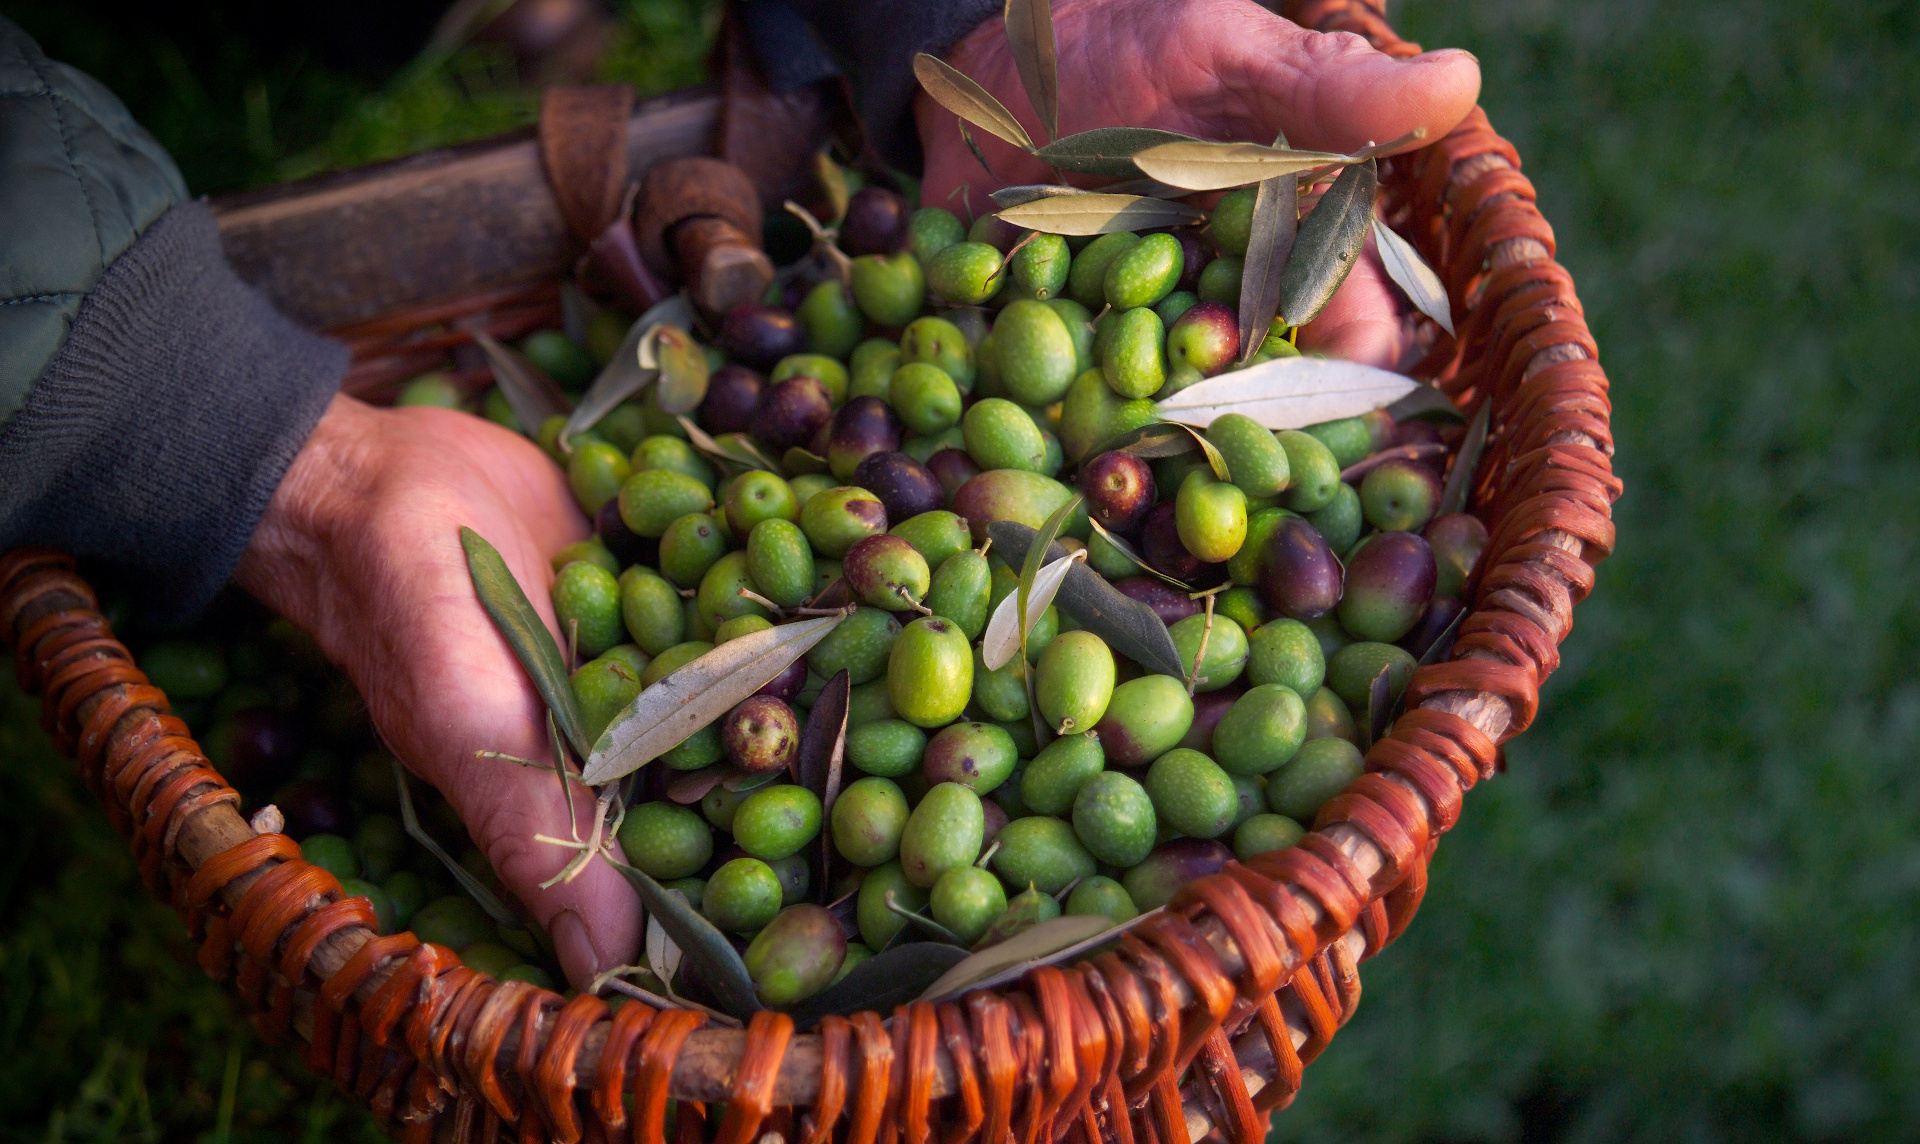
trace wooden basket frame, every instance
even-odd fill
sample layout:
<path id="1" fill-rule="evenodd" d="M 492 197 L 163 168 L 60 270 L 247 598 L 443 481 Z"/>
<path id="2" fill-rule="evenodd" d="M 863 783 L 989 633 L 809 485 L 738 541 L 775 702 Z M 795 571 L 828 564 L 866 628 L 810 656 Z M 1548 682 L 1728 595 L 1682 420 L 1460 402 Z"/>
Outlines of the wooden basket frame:
<path id="1" fill-rule="evenodd" d="M 379 937 L 366 899 L 350 898 L 284 834 L 255 834 L 228 786 L 112 633 L 70 559 L 26 549 L 0 559 L 0 633 L 14 649 L 20 686 L 43 695 L 43 722 L 130 842 L 147 884 L 182 910 L 208 973 L 233 982 L 267 1040 L 301 1037 L 307 1059 L 405 1139 L 495 1140 L 507 1128 L 524 1139 L 664 1141 L 670 1101 L 679 1143 L 752 1144 L 770 1130 L 801 1144 L 915 1144 L 1061 1140 L 1186 1144 L 1209 1135 L 1254 1144 L 1360 997 L 1356 965 L 1399 935 L 1419 905 L 1437 838 L 1456 821 L 1465 792 L 1500 768 L 1498 744 L 1525 729 L 1597 564 L 1613 547 L 1610 407 L 1595 344 L 1515 151 L 1477 109 L 1445 139 L 1382 164 L 1385 213 L 1437 269 L 1450 291 L 1458 337 L 1441 336 L 1419 369 L 1470 411 L 1491 402 L 1491 433 L 1471 502 L 1491 533 L 1452 659 L 1414 672 L 1404 713 L 1367 755 L 1365 772 L 1322 809 L 1305 840 L 1186 886 L 1162 914 L 1131 930 L 1114 950 L 1073 965 L 1040 968 L 1003 990 L 824 1021 L 818 1032 L 798 1036 L 784 1014 L 759 1012 L 745 1030 L 710 1027 L 701 1012 L 564 997 L 523 983 L 499 983 L 408 933 Z M 552 323 L 557 302 L 549 281 L 502 285 L 475 271 L 460 302 L 359 324 L 349 335 L 364 386 L 391 381 L 408 346 L 438 354 L 467 335 L 418 328 L 481 312 L 513 323 Z M 1356 32 L 1398 57 L 1416 53 L 1366 0 L 1307 0 L 1288 13 L 1306 27 Z M 653 158 L 683 150 L 714 96 L 672 99 L 672 131 L 629 135 Z M 233 205 L 227 222 L 287 208 L 284 195 Z M 565 249 L 552 203 L 535 222 Z"/>

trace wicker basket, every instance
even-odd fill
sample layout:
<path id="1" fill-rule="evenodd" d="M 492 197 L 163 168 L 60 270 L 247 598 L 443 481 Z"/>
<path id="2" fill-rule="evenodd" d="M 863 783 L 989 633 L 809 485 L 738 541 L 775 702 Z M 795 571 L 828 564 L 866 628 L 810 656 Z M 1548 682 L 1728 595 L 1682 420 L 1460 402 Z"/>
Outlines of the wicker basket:
<path id="1" fill-rule="evenodd" d="M 1182 1144 L 1211 1135 L 1256 1144 L 1360 997 L 1356 966 L 1402 932 L 1424 896 L 1428 861 L 1470 787 L 1500 769 L 1499 744 L 1527 727 L 1572 615 L 1613 541 L 1610 409 L 1594 343 L 1516 153 L 1477 111 L 1443 140 L 1382 165 L 1386 209 L 1447 282 L 1459 336 L 1441 339 L 1419 369 L 1469 410 L 1491 402 L 1491 439 L 1474 482 L 1473 506 L 1492 534 L 1451 661 L 1415 671 L 1404 713 L 1367 755 L 1365 773 L 1325 806 L 1304 841 L 1186 886 L 1168 908 L 1089 961 L 1034 970 L 1010 988 L 826 1021 L 800 1036 L 785 1015 L 764 1010 L 743 1030 L 707 1027 L 705 1013 L 564 997 L 521 983 L 498 983 L 409 934 L 377 937 L 367 900 L 350 899 L 283 834 L 255 834 L 225 782 L 111 632 L 69 559 L 25 550 L 0 559 L 0 630 L 15 648 L 21 685 L 44 696 L 44 723 L 130 841 L 147 883 L 184 913 L 208 973 L 233 982 L 268 1040 L 300 1037 L 308 1059 L 406 1139 L 632 1139 L 662 1144 L 671 1102 L 679 1141 L 748 1144 L 771 1132 L 809 1144 L 920 1144 L 1084 1139 Z M 450 322 L 476 318 L 501 337 L 555 324 L 567 236 L 550 196 L 541 198 L 532 140 L 441 154 L 224 205 L 223 223 L 234 262 L 297 315 L 332 325 L 355 349 L 352 391 L 375 395 L 470 337 Z M 391 264 L 446 238 L 426 226 L 364 265 L 350 229 L 372 216 L 444 213 L 461 196 L 489 196 L 516 228 L 506 253 L 459 253 L 426 277 L 393 276 Z M 645 107 L 629 122 L 628 155 L 635 163 L 698 150 L 712 134 L 720 100 L 698 92 Z M 1396 56 L 1414 53 L 1363 0 L 1309 0 L 1289 13 L 1307 27 L 1358 32 Z M 308 286 L 318 270 L 300 235 L 322 236 L 332 254 L 325 295 Z"/>

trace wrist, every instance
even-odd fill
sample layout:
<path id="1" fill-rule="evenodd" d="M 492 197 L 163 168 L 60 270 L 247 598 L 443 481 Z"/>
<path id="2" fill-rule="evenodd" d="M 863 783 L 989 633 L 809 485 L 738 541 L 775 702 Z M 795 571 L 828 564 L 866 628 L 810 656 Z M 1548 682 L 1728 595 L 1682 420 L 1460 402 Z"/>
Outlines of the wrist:
<path id="1" fill-rule="evenodd" d="M 337 394 L 288 469 L 242 555 L 233 577 L 246 591 L 312 633 L 321 630 L 326 601 L 331 598 L 332 560 L 339 538 L 350 533 L 354 516 L 364 503 L 378 465 L 373 461 L 381 434 L 380 412 L 354 398 Z"/>

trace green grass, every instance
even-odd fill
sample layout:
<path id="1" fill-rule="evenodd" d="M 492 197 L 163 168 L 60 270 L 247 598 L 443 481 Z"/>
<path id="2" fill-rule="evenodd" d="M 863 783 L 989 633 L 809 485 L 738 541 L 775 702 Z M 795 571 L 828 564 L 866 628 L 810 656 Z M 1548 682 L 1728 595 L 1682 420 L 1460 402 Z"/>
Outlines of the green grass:
<path id="1" fill-rule="evenodd" d="M 1742 1141 L 1909 1138 L 1920 1106 L 1920 674 L 1913 669 L 1920 632 L 1920 453 L 1912 445 L 1920 418 L 1920 173 L 1915 156 L 1920 20 L 1912 3 L 1541 4 L 1536 0 L 1413 0 L 1396 17 L 1416 39 L 1471 48 L 1484 63 L 1488 113 L 1519 146 L 1587 308 L 1615 389 L 1620 548 L 1581 610 L 1535 727 L 1511 746 L 1508 773 L 1476 790 L 1436 861 L 1425 909 L 1401 942 L 1365 968 L 1366 999 L 1275 1127 L 1283 1141 Z M 361 1122 L 246 1034 L 219 990 L 199 977 L 172 913 L 144 899 L 124 853 L 12 697 L 0 753 L 0 1138 L 90 1140 L 213 1137 L 232 1048 L 239 1046 L 233 1137 L 335 1139 Z M 344 140 L 323 164 L 435 140 L 399 117 L 377 131 L 387 93 L 300 146 Z M 196 190 L 216 183 L 189 166 Z"/>

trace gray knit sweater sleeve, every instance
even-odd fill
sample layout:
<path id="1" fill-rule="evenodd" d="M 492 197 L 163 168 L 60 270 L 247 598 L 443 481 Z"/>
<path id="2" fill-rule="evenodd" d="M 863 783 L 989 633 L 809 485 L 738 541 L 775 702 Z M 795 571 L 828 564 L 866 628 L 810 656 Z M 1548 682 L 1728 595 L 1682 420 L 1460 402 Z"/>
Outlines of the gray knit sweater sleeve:
<path id="1" fill-rule="evenodd" d="M 212 213 L 200 202 L 186 202 L 169 211 L 110 265 L 80 304 L 63 344 L 0 435 L 0 552 L 29 542 L 111 561 L 131 571 L 149 617 L 160 623 L 192 616 L 226 582 L 289 464 L 317 423 L 347 367 L 345 347 L 299 327 L 238 278 L 225 261 Z"/>
<path id="2" fill-rule="evenodd" d="M 1002 7 L 993 0 L 743 0 L 741 11 L 758 64 L 776 90 L 788 90 L 837 70 L 852 82 L 858 112 L 876 149 L 893 164 L 912 171 L 920 165 L 920 149 L 910 112 L 916 85 L 911 62 L 918 51 L 942 54 Z"/>

